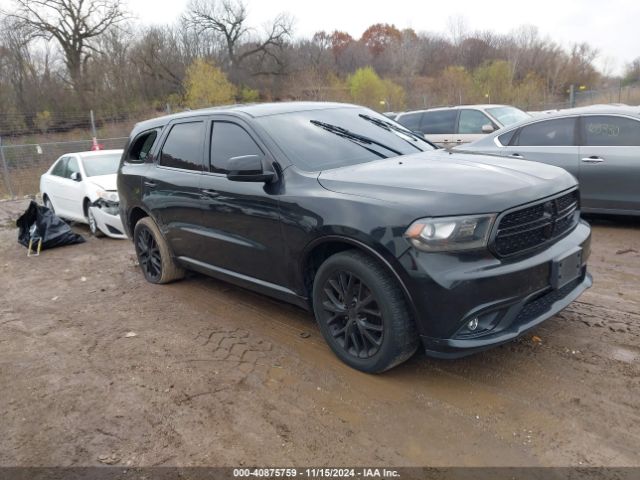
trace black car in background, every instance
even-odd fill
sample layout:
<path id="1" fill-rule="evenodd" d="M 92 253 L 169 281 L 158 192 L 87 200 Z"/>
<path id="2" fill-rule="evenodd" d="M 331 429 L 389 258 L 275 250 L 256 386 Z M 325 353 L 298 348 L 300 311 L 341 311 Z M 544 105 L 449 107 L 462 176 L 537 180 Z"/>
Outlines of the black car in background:
<path id="1" fill-rule="evenodd" d="M 148 281 L 162 284 L 182 277 L 186 269 L 198 271 L 312 310 L 329 347 L 348 365 L 366 372 L 381 372 L 409 358 L 421 342 L 428 354 L 441 357 L 460 356 L 511 340 L 561 310 L 592 284 L 586 269 L 591 228 L 579 218 L 580 200 L 575 178 L 560 168 L 536 163 L 435 150 L 432 145 L 384 116 L 359 106 L 325 103 L 279 103 L 192 111 L 142 122 L 133 128 L 118 174 L 121 218 L 129 236 L 133 239 L 140 265 Z"/>

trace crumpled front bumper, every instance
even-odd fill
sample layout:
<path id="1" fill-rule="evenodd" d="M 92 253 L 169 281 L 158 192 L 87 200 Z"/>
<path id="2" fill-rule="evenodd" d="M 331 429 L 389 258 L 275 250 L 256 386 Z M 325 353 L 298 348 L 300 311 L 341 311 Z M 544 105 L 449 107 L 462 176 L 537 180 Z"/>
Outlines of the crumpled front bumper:
<path id="1" fill-rule="evenodd" d="M 117 205 L 107 205 L 99 199 L 90 208 L 95 218 L 98 229 L 107 236 L 117 239 L 123 239 L 127 238 L 124 232 L 124 228 L 119 214 Z"/>

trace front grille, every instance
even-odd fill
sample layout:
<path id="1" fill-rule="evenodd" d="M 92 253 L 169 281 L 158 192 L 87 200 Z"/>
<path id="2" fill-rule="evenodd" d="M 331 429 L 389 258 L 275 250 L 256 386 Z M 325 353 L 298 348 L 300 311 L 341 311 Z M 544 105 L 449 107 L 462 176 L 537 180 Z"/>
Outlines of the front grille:
<path id="1" fill-rule="evenodd" d="M 513 255 L 537 248 L 550 243 L 569 231 L 577 225 L 579 218 L 579 199 L 578 190 L 574 191 L 549 200 L 520 208 L 505 215 L 499 220 L 493 246 L 496 254 L 502 257 Z"/>

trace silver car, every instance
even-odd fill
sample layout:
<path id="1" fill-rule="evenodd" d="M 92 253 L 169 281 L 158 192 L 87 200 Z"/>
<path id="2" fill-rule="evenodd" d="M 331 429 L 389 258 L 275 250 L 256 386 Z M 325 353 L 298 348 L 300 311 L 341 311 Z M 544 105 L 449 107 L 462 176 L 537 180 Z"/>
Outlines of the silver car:
<path id="1" fill-rule="evenodd" d="M 477 140 L 501 128 L 531 117 L 527 113 L 515 107 L 504 105 L 490 105 L 467 105 L 452 107 L 443 107 L 424 110 L 405 112 L 398 114 L 395 118 L 396 122 L 415 132 L 420 132 L 429 141 L 439 146 L 447 149 Z"/>
<path id="2" fill-rule="evenodd" d="M 500 155 L 546 163 L 564 168 L 576 177 L 580 184 L 582 211 L 588 213 L 596 213 L 640 216 L 640 108 L 608 106 L 603 105 L 566 110 L 540 117 L 535 117 L 495 132 L 473 143 L 455 148 L 460 150 Z"/>

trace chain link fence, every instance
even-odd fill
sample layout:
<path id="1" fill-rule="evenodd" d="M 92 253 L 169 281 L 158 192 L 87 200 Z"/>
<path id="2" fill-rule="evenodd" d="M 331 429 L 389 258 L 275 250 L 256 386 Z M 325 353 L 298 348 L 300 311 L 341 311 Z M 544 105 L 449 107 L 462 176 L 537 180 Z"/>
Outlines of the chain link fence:
<path id="1" fill-rule="evenodd" d="M 83 140 L 79 141 L 70 141 L 46 143 L 39 143 L 16 145 L 3 145 L 0 141 L 0 199 L 7 198 L 14 198 L 37 194 L 39 190 L 39 183 L 40 177 L 52 164 L 56 159 L 65 154 L 89 151 L 92 146 L 92 140 Z M 124 147 L 127 137 L 98 139 L 101 149 L 120 149 Z"/>

